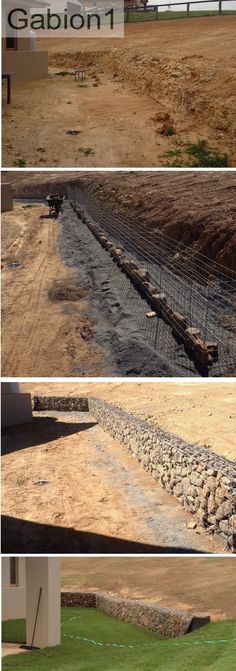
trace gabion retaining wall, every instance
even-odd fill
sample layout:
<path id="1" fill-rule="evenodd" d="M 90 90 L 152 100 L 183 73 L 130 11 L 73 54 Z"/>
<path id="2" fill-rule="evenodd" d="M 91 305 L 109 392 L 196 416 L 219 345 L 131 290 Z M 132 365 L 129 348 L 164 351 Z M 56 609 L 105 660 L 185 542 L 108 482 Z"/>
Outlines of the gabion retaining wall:
<path id="1" fill-rule="evenodd" d="M 156 632 L 163 636 L 168 638 L 183 635 L 204 625 L 210 621 L 210 617 L 196 616 L 186 612 L 179 611 L 175 609 L 167 608 L 137 600 L 133 600 L 110 596 L 104 593 L 62 592 L 61 597 L 61 606 L 72 607 L 80 606 L 98 608 L 110 616 L 139 625 Z"/>
<path id="2" fill-rule="evenodd" d="M 91 608 L 96 608 L 96 594 L 91 592 L 61 592 L 61 607 L 79 607 L 81 606 Z"/>
<path id="3" fill-rule="evenodd" d="M 51 411 L 62 411 L 69 412 L 67 411 L 89 412 L 88 399 L 83 397 L 71 397 L 67 396 L 63 397 L 49 396 L 33 396 L 33 410 L 38 411 L 50 410 Z"/>
<path id="4" fill-rule="evenodd" d="M 189 444 L 180 438 L 151 425 L 147 422 L 113 405 L 94 398 L 89 398 L 89 411 L 103 428 L 107 430 L 115 440 L 119 441 L 166 490 L 177 498 L 188 512 L 195 516 L 197 522 L 213 534 L 223 545 L 227 549 L 232 551 L 236 549 L 236 535 L 233 529 L 233 522 L 236 510 L 236 463 L 217 455 L 203 447 Z"/>

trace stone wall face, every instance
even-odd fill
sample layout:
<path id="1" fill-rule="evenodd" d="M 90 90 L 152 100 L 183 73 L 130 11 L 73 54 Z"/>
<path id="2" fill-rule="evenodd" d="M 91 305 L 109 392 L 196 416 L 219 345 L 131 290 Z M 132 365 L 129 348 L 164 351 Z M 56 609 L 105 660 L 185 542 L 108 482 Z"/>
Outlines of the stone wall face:
<path id="1" fill-rule="evenodd" d="M 61 592 L 61 607 L 80 607 L 96 608 L 96 594 L 88 592 Z"/>
<path id="2" fill-rule="evenodd" d="M 158 633 L 164 637 L 173 637 L 187 633 L 192 617 L 186 613 L 181 613 L 177 611 L 152 605 L 147 604 L 140 601 L 135 601 L 112 597 L 101 594 L 97 594 L 96 599 L 96 606 L 107 614 L 115 618 L 131 622 L 131 623 L 142 626 Z"/>
<path id="3" fill-rule="evenodd" d="M 200 446 L 189 444 L 180 438 L 164 431 L 115 406 L 100 400 L 90 398 L 89 403 L 90 412 L 100 425 L 110 433 L 114 439 L 119 441 L 167 491 L 177 497 L 186 510 L 193 515 L 198 523 L 215 536 L 223 545 L 227 549 L 232 551 L 236 549 L 236 538 L 233 528 L 233 520 L 236 510 L 236 467 L 235 463 L 215 454 Z"/>
<path id="4" fill-rule="evenodd" d="M 182 612 L 174 609 L 161 607 L 154 604 L 146 603 L 142 601 L 132 600 L 111 596 L 104 593 L 62 592 L 61 597 L 61 605 L 65 607 L 76 607 L 80 606 L 96 608 L 115 618 L 127 621 L 154 631 L 167 638 L 183 635 L 191 631 L 204 625 L 211 620 L 209 617 L 196 616 L 186 612 Z"/>
<path id="5" fill-rule="evenodd" d="M 88 399 L 83 397 L 71 397 L 39 396 L 33 396 L 33 410 L 40 411 L 48 410 L 51 411 L 63 411 L 68 412 L 73 411 L 82 412 L 88 412 Z"/>

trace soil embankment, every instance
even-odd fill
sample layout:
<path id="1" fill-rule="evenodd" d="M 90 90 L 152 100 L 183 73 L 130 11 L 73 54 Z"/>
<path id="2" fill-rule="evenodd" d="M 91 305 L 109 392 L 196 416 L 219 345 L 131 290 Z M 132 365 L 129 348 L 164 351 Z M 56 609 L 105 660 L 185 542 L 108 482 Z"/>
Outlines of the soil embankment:
<path id="1" fill-rule="evenodd" d="M 125 88 L 126 84 L 136 93 L 143 94 L 152 100 L 153 112 L 151 118 L 147 120 L 150 130 L 154 130 L 157 140 L 152 151 L 157 153 L 157 166 L 163 152 L 162 141 L 165 124 L 174 129 L 174 137 L 169 138 L 164 151 L 184 142 L 195 141 L 199 137 L 208 139 L 211 145 L 216 146 L 229 153 L 231 159 L 235 160 L 235 135 L 234 100 L 235 74 L 233 63 L 235 48 L 236 18 L 232 17 L 204 17 L 196 19 L 144 23 L 125 25 L 125 40 L 81 40 L 80 49 L 76 40 L 67 41 L 63 40 L 46 40 L 45 44 L 49 50 L 49 62 L 51 66 L 63 68 L 75 67 L 79 62 L 87 67 L 89 72 L 95 76 L 101 72 L 111 73 L 118 85 Z M 227 39 L 227 52 L 224 48 Z"/>
<path id="2" fill-rule="evenodd" d="M 114 174 L 96 172 L 91 175 L 82 172 L 62 173 L 26 173 L 17 172 L 11 175 L 11 179 L 15 196 L 28 198 L 43 197 L 49 188 L 63 190 L 63 185 L 76 184 L 89 188 L 91 195 L 101 204 L 112 208 L 112 211 L 129 219 L 129 225 L 135 227 L 138 222 L 146 236 L 158 230 L 196 252 L 200 253 L 231 270 L 235 270 L 236 252 L 236 227 L 235 214 L 236 178 L 233 172 L 198 173 L 193 171 L 177 173 L 169 172 L 157 173 L 118 173 Z M 3 180 L 9 181 L 9 174 L 3 172 Z"/>

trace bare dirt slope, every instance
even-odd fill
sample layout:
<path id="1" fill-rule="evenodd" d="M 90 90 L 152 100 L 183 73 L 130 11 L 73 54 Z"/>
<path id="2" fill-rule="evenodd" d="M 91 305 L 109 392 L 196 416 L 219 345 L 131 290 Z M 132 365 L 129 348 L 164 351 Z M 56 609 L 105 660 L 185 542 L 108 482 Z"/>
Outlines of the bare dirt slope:
<path id="1" fill-rule="evenodd" d="M 88 558 L 62 558 L 62 589 L 74 590 L 105 591 L 114 595 L 119 595 L 130 598 L 139 598 L 165 606 L 175 607 L 206 614 L 210 614 L 213 619 L 230 618 L 236 618 L 236 609 L 234 596 L 235 588 L 235 568 L 236 560 L 232 558 L 190 558 L 128 558 Z"/>
<path id="2" fill-rule="evenodd" d="M 99 39 L 79 40 L 50 39 L 39 42 L 40 48 L 49 52 L 50 75 L 48 80 L 32 82 L 29 97 L 27 84 L 15 83 L 11 110 L 4 108 L 4 141 L 3 162 L 5 166 L 17 165 L 18 160 L 25 161 L 25 166 L 158 166 L 167 164 L 166 151 L 180 149 L 189 142 L 195 142 L 200 138 L 208 140 L 211 146 L 216 146 L 221 153 L 228 153 L 228 165 L 235 165 L 236 157 L 235 132 L 235 54 L 236 17 L 230 16 L 135 24 L 125 26 L 125 40 L 103 40 Z M 57 71 L 72 72 L 78 64 L 86 66 L 88 77 L 86 87 L 80 88 L 75 86 L 72 76 L 56 76 Z M 65 134 L 68 129 L 80 130 L 82 134 L 71 138 Z M 175 131 L 172 136 L 165 136 L 165 123 Z M 184 165 L 188 165 L 188 158 L 177 158 Z"/>
<path id="3" fill-rule="evenodd" d="M 236 444 L 235 440 L 236 428 L 236 383 L 231 381 L 214 383 L 198 382 L 194 383 L 186 382 L 154 382 L 86 383 L 23 383 L 20 388 L 35 395 L 93 395 L 118 405 L 165 429 L 177 434 L 190 442 L 206 446 L 213 451 L 230 459 L 236 459 Z"/>
<path id="4" fill-rule="evenodd" d="M 130 224 L 135 226 L 137 221 L 143 229 L 147 237 L 151 231 L 159 230 L 195 251 L 201 253 L 234 271 L 236 264 L 236 175 L 232 172 L 223 173 L 219 171 L 212 173 L 183 172 L 179 173 L 165 171 L 157 174 L 152 172 L 140 173 L 107 173 L 95 172 L 91 175 L 87 173 L 41 173 L 16 172 L 10 176 L 15 195 L 19 197 L 45 197 L 46 190 L 53 184 L 54 189 L 62 189 L 64 184 L 77 183 L 88 187 L 93 195 L 101 204 L 109 207 L 114 211 L 129 218 Z M 9 174 L 3 172 L 3 180 L 9 181 Z"/>
<path id="5" fill-rule="evenodd" d="M 2 215 L 2 306 L 3 312 L 2 335 L 2 374 L 7 375 L 32 374 L 32 364 L 34 374 L 39 375 L 72 374 L 76 360 L 80 361 L 88 372 L 91 365 L 93 373 L 102 366 L 102 353 L 94 346 L 95 326 L 94 320 L 86 316 L 89 304 L 89 294 L 75 284 L 75 274 L 65 267 L 60 259 L 58 248 L 58 225 L 56 221 L 48 218 L 48 207 L 39 204 L 32 208 L 26 208 L 22 205 L 16 204 L 13 211 Z M 73 299 L 67 303 L 71 291 Z M 62 294 L 56 294 L 59 288 Z M 77 292 L 74 296 L 73 291 Z"/>
<path id="6" fill-rule="evenodd" d="M 228 149 L 233 166 L 236 158 L 235 133 L 235 104 L 236 80 L 234 64 L 235 58 L 236 17 L 205 17 L 162 22 L 153 22 L 125 25 L 125 40 L 81 40 L 78 48 L 78 40 L 47 40 L 46 45 L 49 51 L 49 65 L 69 67 L 83 62 L 97 73 L 100 69 L 118 76 L 118 81 L 148 95 L 152 101 L 154 115 L 158 115 L 155 130 L 157 134 L 157 146 L 153 148 L 152 159 L 157 152 L 157 160 L 163 152 L 160 134 L 163 124 L 165 114 L 168 114 L 176 133 L 175 140 L 183 142 L 200 137 L 209 139 L 211 144 Z M 167 142 L 165 148 L 167 152 L 176 142 Z"/>

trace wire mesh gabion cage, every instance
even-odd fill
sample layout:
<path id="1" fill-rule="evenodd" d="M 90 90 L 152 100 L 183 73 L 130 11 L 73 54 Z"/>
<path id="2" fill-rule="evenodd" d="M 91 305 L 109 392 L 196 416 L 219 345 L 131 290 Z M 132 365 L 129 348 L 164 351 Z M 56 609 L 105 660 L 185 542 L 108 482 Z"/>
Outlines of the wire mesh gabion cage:
<path id="1" fill-rule="evenodd" d="M 92 222 L 96 223 L 112 242 L 124 249 L 127 257 L 138 262 L 140 266 L 148 270 L 150 282 L 166 295 L 168 304 L 172 309 L 186 317 L 189 326 L 200 330 L 203 340 L 217 342 L 218 356 L 206 373 L 215 376 L 228 376 L 236 372 L 236 274 L 210 259 L 164 234 L 159 230 L 145 232 L 141 224 L 129 218 L 119 215 L 106 206 L 96 201 L 89 189 L 76 186 L 68 186 L 67 198 L 75 205 L 83 209 Z M 135 287 L 128 280 L 114 261 L 109 271 L 122 296 L 124 304 L 134 316 L 139 330 L 152 347 L 166 355 L 167 360 L 176 364 L 182 369 L 182 375 L 188 374 L 192 375 L 201 374 L 192 360 L 186 368 L 183 344 L 174 341 L 172 330 L 160 319 L 147 319 L 147 302 L 141 300 Z"/>

